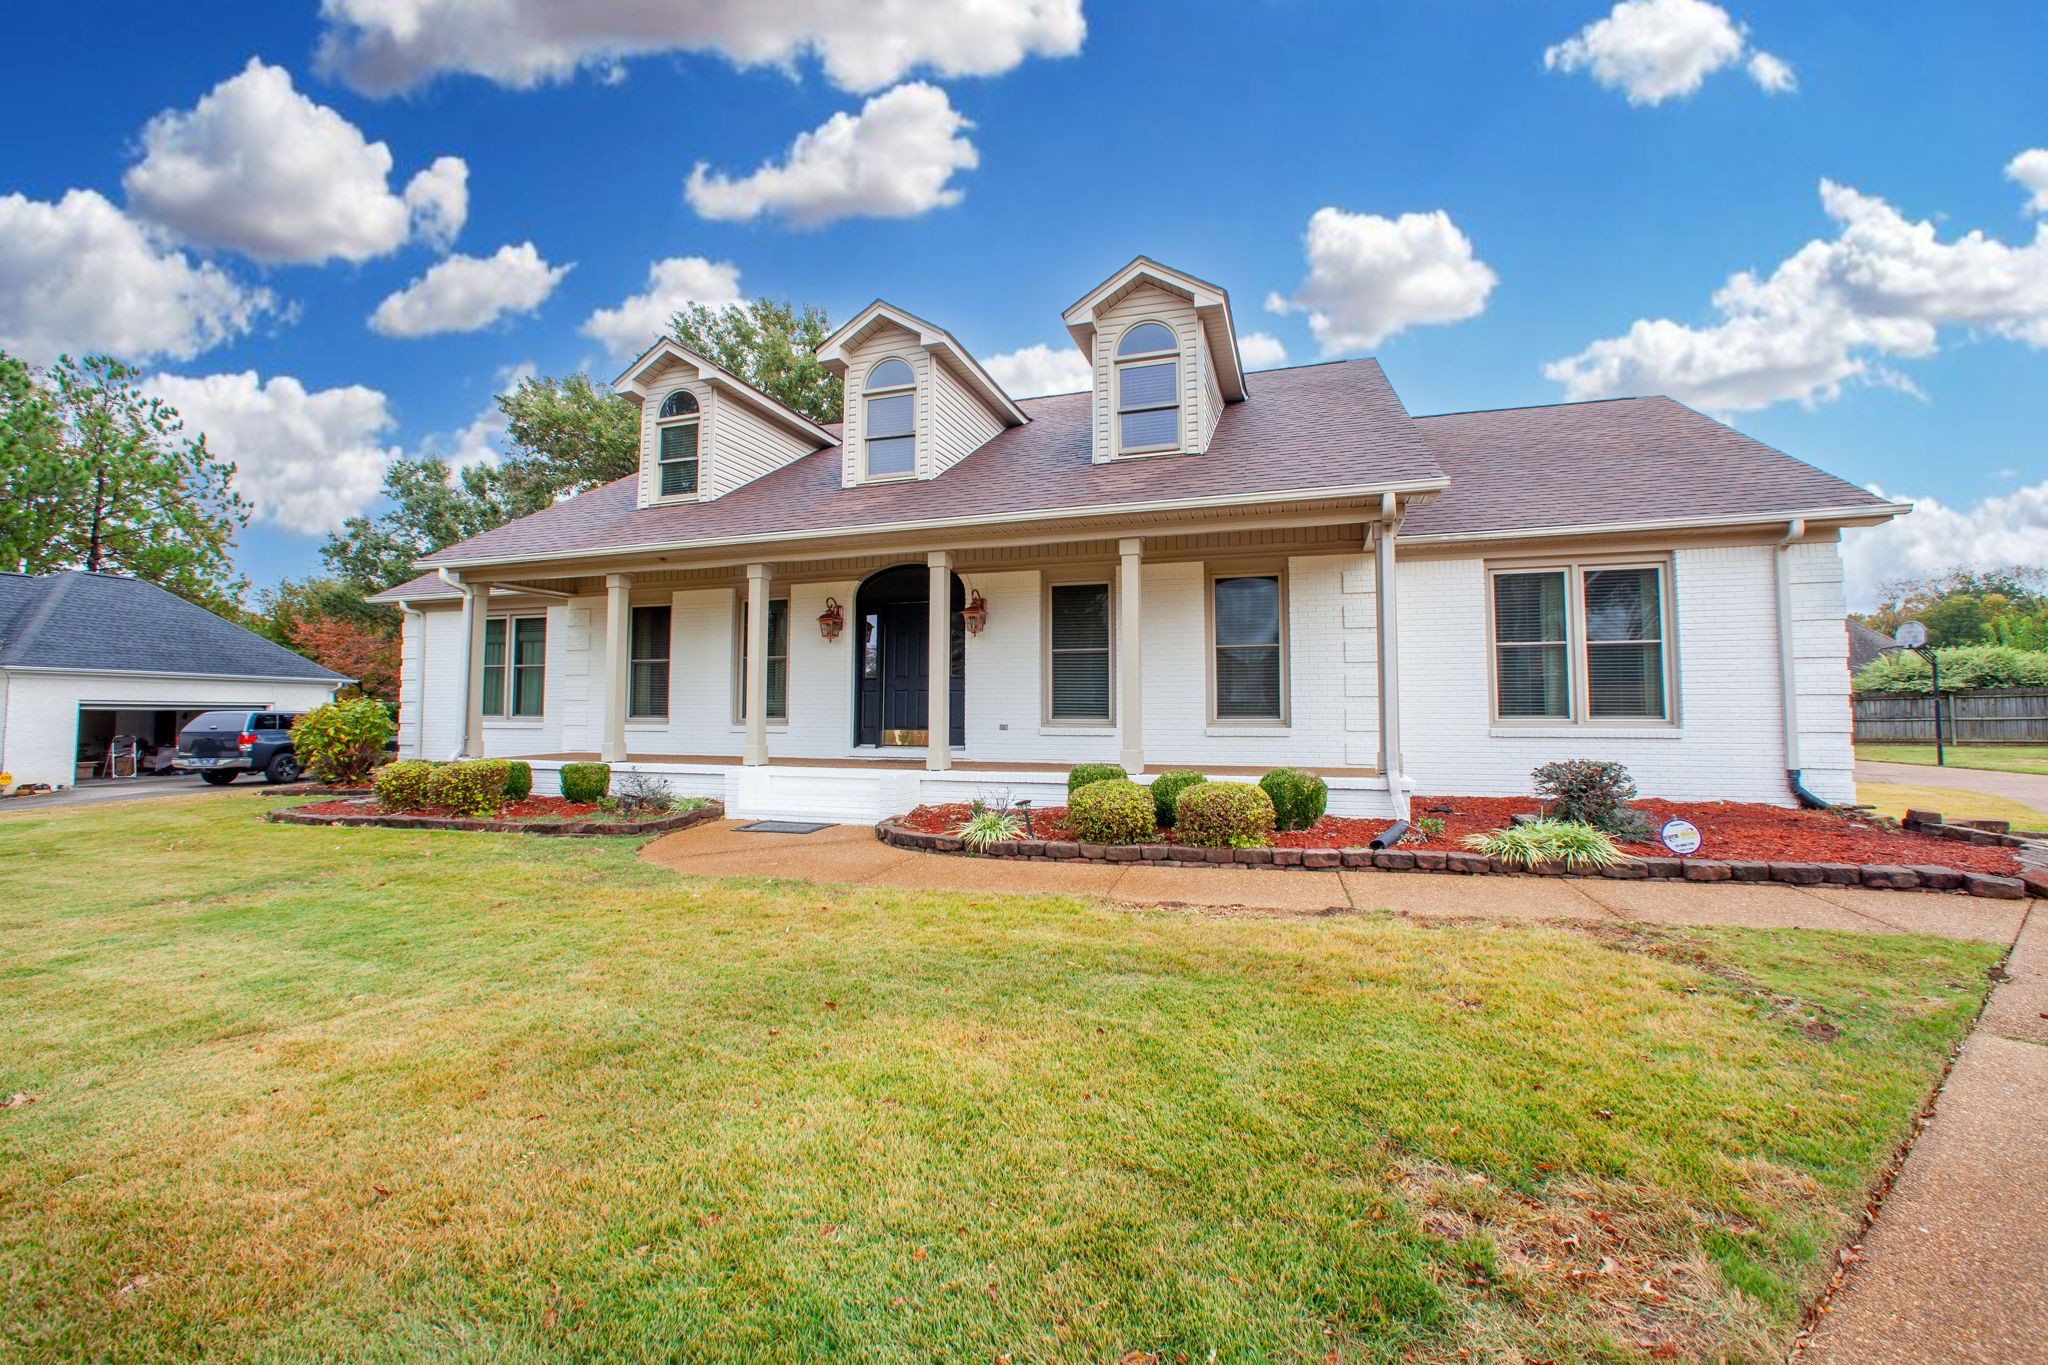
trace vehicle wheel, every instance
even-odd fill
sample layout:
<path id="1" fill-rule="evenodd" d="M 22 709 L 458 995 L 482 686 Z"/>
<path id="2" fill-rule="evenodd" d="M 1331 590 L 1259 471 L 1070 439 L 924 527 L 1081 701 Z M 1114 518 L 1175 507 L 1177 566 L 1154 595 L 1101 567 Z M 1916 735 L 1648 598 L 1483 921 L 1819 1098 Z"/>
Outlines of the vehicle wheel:
<path id="1" fill-rule="evenodd" d="M 267 782 L 273 784 L 287 784 L 297 781 L 302 773 L 294 755 L 288 752 L 280 752 L 271 759 L 265 770 L 264 775 Z"/>
<path id="2" fill-rule="evenodd" d="M 209 784 L 217 786 L 224 786 L 234 782 L 239 774 L 235 771 L 207 771 L 200 774 L 203 780 Z"/>

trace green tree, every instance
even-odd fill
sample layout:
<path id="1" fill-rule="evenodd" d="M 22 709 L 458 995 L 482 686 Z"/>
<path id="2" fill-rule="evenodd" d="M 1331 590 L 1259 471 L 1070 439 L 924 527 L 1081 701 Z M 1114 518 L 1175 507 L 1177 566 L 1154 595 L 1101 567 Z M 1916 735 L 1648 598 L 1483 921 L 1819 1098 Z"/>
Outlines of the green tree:
<path id="1" fill-rule="evenodd" d="M 139 372 L 103 355 L 76 361 L 64 356 L 48 372 L 25 377 L 15 361 L 0 367 L 7 436 L 0 441 L 6 504 L 0 507 L 0 539 L 8 568 L 33 573 L 69 568 L 122 572 L 151 581 L 224 615 L 239 616 L 237 597 L 246 584 L 232 573 L 232 552 L 236 531 L 247 523 L 250 507 L 233 489 L 234 465 L 214 458 L 203 436 L 188 436 L 174 407 L 139 392 Z"/>
<path id="2" fill-rule="evenodd" d="M 453 476 L 445 460 L 425 458 L 396 460 L 387 471 L 382 488 L 393 504 L 390 510 L 374 518 L 363 515 L 352 517 L 322 545 L 321 554 L 331 574 L 362 591 L 374 592 L 414 577 L 417 558 L 485 532 L 512 520 L 498 470 L 473 465 Z"/>
<path id="3" fill-rule="evenodd" d="M 637 406 L 588 374 L 578 373 L 560 377 L 527 378 L 513 391 L 496 399 L 516 452 L 499 469 L 507 509 L 521 516 L 549 505 L 559 496 L 584 491 L 637 473 L 639 456 L 640 416 Z"/>
<path id="4" fill-rule="evenodd" d="M 676 313 L 671 320 L 671 334 L 680 343 L 817 423 L 840 421 L 843 397 L 842 383 L 818 360 L 815 352 L 832 331 L 826 312 L 811 305 L 798 312 L 790 302 L 770 299 L 755 299 L 714 310 L 698 303 Z"/>

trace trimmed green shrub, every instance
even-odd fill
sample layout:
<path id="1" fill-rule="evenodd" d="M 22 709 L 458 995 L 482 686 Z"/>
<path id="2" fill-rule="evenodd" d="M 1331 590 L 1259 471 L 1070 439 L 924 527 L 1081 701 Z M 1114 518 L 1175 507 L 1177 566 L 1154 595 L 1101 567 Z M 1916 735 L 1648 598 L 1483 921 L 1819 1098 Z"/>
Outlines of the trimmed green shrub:
<path id="1" fill-rule="evenodd" d="M 294 753 L 301 767 L 323 783 L 342 785 L 362 784 L 377 764 L 394 729 L 389 712 L 382 703 L 361 697 L 352 700 L 333 702 L 303 714 L 293 726 L 291 733 Z"/>
<path id="2" fill-rule="evenodd" d="M 1542 764 L 1531 772 L 1536 792 L 1545 802 L 1544 818 L 1557 823 L 1580 823 L 1626 840 L 1644 839 L 1650 831 L 1650 822 L 1627 804 L 1638 795 L 1636 784 L 1625 766 L 1613 761 L 1573 760 Z"/>
<path id="3" fill-rule="evenodd" d="M 1307 830 L 1327 811 L 1328 786 L 1325 780 L 1314 774 L 1290 768 L 1278 768 L 1267 773 L 1258 784 L 1271 800 L 1278 829 L 1285 831 Z"/>
<path id="4" fill-rule="evenodd" d="M 510 760 L 508 764 L 508 775 L 505 790 L 506 799 L 510 802 L 522 801 L 531 795 L 533 779 L 531 765 L 524 760 Z"/>
<path id="5" fill-rule="evenodd" d="M 1175 834 L 1176 842 L 1201 847 L 1260 847 L 1266 845 L 1277 821 L 1272 800 L 1262 787 L 1236 782 L 1217 782 L 1191 786 L 1179 796 Z"/>
<path id="6" fill-rule="evenodd" d="M 431 804 L 430 783 L 436 765 L 422 760 L 400 760 L 377 769 L 372 780 L 379 805 L 386 812 L 401 813 L 417 810 Z"/>
<path id="7" fill-rule="evenodd" d="M 589 762 L 563 764 L 559 774 L 561 794 L 565 800 L 581 804 L 595 804 L 604 800 L 609 793 L 612 773 L 608 764 Z"/>
<path id="8" fill-rule="evenodd" d="M 1068 776 L 1068 792 L 1070 797 L 1083 787 L 1100 781 L 1126 779 L 1128 775 L 1120 766 L 1113 764 L 1082 764 L 1071 769 Z"/>
<path id="9" fill-rule="evenodd" d="M 2048 652 L 1988 644 L 1938 648 L 1935 652 L 1941 666 L 1943 693 L 2005 688 L 2048 687 Z M 1857 671 L 1851 683 L 1855 692 L 1904 692 L 1924 694 L 1931 692 L 1931 670 L 1923 658 L 1910 650 L 1885 654 Z"/>
<path id="10" fill-rule="evenodd" d="M 1095 844 L 1126 844 L 1149 841 L 1156 835 L 1156 819 L 1152 795 L 1142 786 L 1125 778 L 1090 782 L 1071 795 L 1068 808 L 1068 822 L 1081 842 Z"/>
<path id="11" fill-rule="evenodd" d="M 1160 829 L 1173 828 L 1177 817 L 1177 804 L 1180 793 L 1190 787 L 1206 782 L 1206 778 L 1201 772 L 1190 770 L 1170 770 L 1161 774 L 1149 785 L 1154 800 L 1156 822 Z"/>
<path id="12" fill-rule="evenodd" d="M 428 783 L 429 803 L 455 816 L 476 817 L 495 815 L 504 804 L 509 765 L 506 760 L 481 759 L 443 764 L 433 770 Z"/>

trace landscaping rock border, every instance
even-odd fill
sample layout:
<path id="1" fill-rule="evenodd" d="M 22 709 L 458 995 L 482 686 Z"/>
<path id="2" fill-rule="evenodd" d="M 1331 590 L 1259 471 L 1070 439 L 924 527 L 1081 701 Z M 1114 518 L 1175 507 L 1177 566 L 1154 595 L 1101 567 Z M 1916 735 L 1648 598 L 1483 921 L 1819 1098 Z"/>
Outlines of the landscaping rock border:
<path id="1" fill-rule="evenodd" d="M 358 815 L 281 810 L 266 811 L 266 822 L 313 826 L 333 826 L 505 833 L 576 837 L 597 837 L 670 833 L 724 818 L 724 806 L 715 801 L 695 809 L 654 820 L 632 821 L 589 819 L 565 821 L 521 821 L 498 819 L 434 817 L 403 814 L 369 813 Z"/>
<path id="2" fill-rule="evenodd" d="M 1995 899 L 2048 898 L 2048 870 L 2010 877 L 1928 865 L 1913 866 L 1717 860 L 1669 857 L 1636 858 L 1599 871 L 1575 871 L 1555 863 L 1532 869 L 1515 868 L 1477 853 L 1434 849 L 1203 848 L 1174 844 L 1100 845 L 1030 839 L 997 842 L 982 853 L 971 853 L 957 836 L 907 831 L 890 817 L 874 827 L 879 841 L 907 850 L 1011 860 L 1077 862 L 1122 865 L 1138 863 L 1169 867 L 1232 866 L 1265 869 L 1414 871 L 1474 875 L 1534 875 L 1628 880 L 1639 879 L 1858 886 L 1868 889 L 1954 891 Z M 2019 847 L 2026 840 L 1998 834 L 1993 839 Z"/>

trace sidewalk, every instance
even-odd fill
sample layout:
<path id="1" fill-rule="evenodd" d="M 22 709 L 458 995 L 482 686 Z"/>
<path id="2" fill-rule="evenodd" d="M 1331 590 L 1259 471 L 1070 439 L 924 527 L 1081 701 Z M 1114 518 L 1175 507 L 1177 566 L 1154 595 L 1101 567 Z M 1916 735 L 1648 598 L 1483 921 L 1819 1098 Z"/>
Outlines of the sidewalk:
<path id="1" fill-rule="evenodd" d="M 1982 793 L 2018 802 L 2048 815 L 2048 775 L 1967 768 L 1881 762 L 1858 759 L 1855 764 L 1855 779 L 1860 782 L 1881 782 L 1914 787 L 1933 787 Z"/>
<path id="2" fill-rule="evenodd" d="M 2048 1139 L 2048 913 L 2029 917 L 2006 968 L 2010 979 L 1995 989 L 1979 1027 L 1967 1040 L 1923 1132 L 1862 1246 L 1863 1261 L 1854 1265 L 1800 1361 L 1806 1365 L 2038 1365 L 2048 1358 Z"/>
<path id="3" fill-rule="evenodd" d="M 1286 871 L 997 861 L 908 851 L 880 843 L 866 826 L 834 826 L 810 835 L 743 834 L 725 820 L 655 839 L 641 853 L 647 860 L 689 875 L 773 878 L 974 893 L 1094 895 L 1124 904 L 1223 907 L 1286 913 L 1314 913 L 1331 909 L 1386 910 L 1423 917 L 1594 921 L 1841 929 L 1862 932 L 1921 932 L 2010 944 L 2019 932 L 2029 902 L 1841 887 L 1522 877 L 1479 877 L 1375 871 Z"/>

